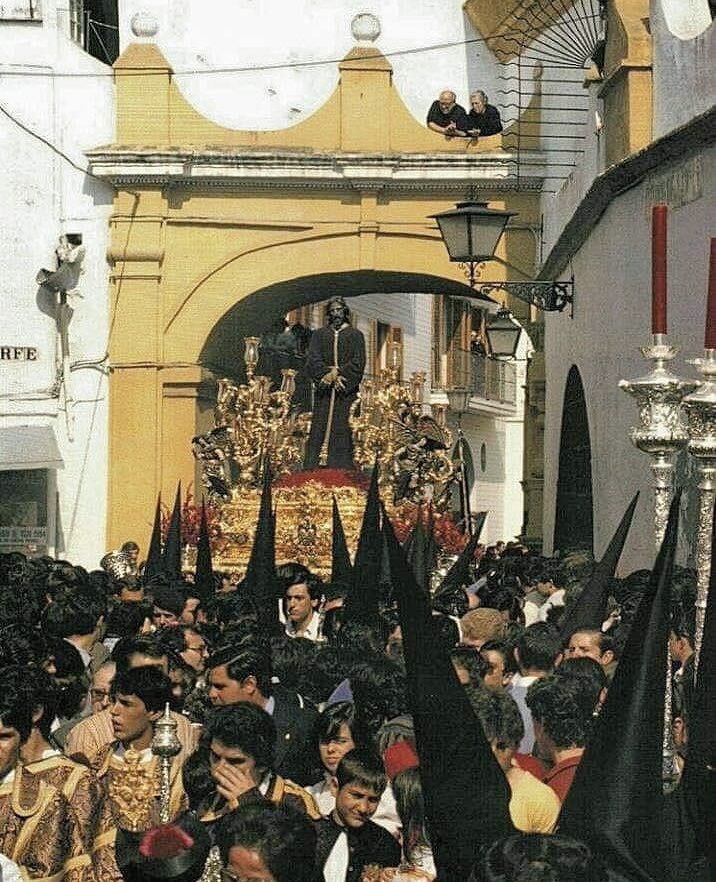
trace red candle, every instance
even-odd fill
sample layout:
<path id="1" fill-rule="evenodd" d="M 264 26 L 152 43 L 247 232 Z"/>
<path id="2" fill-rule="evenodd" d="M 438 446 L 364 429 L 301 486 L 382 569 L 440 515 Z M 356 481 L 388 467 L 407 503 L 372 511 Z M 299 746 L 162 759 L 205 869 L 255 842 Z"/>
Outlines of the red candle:
<path id="1" fill-rule="evenodd" d="M 716 348 L 716 238 L 711 238 L 710 243 L 710 254 L 709 273 L 708 292 L 707 311 L 705 335 L 705 348 L 710 349 Z"/>
<path id="2" fill-rule="evenodd" d="M 652 207 L 652 334 L 667 334 L 667 306 L 666 302 L 667 280 L 667 204 L 657 204 Z"/>

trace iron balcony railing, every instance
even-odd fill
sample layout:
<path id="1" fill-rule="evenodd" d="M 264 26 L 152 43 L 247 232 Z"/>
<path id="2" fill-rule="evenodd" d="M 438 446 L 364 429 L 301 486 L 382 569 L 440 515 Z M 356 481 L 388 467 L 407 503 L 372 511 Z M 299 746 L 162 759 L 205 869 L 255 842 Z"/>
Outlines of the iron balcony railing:
<path id="1" fill-rule="evenodd" d="M 453 387 L 468 388 L 475 397 L 508 405 L 515 406 L 517 386 L 516 379 L 516 366 L 511 363 L 488 358 L 481 353 L 454 348 L 453 353 L 453 372 L 452 383 Z"/>

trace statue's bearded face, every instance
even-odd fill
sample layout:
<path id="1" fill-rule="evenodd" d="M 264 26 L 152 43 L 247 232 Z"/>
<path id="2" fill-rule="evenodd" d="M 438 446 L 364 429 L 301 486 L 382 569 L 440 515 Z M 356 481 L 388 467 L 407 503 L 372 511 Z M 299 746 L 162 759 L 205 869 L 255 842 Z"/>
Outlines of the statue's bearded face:
<path id="1" fill-rule="evenodd" d="M 341 303 L 337 301 L 329 304 L 328 311 L 328 324 L 335 329 L 340 328 L 347 318 L 347 308 Z"/>

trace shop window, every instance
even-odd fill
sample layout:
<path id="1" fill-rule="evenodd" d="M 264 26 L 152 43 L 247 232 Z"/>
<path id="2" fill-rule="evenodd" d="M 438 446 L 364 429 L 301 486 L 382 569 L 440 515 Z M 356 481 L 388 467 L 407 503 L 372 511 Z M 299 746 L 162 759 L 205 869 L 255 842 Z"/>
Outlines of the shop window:
<path id="1" fill-rule="evenodd" d="M 48 544 L 48 471 L 44 469 L 0 471 L 0 552 L 19 551 L 26 553 L 44 552 L 49 544 L 54 545 L 54 540 Z"/>

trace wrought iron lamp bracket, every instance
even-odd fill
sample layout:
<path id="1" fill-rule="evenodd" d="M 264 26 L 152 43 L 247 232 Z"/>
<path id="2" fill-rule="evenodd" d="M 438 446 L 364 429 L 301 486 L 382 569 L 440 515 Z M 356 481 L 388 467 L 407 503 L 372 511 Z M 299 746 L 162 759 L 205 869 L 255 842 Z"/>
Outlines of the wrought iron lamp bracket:
<path id="1" fill-rule="evenodd" d="M 491 299 L 496 299 L 490 295 L 492 291 L 502 291 L 544 311 L 551 311 L 562 312 L 568 305 L 572 306 L 574 297 L 574 279 L 567 281 L 527 281 L 523 282 L 511 281 L 480 281 L 473 286 L 476 291 L 482 295 Z"/>

